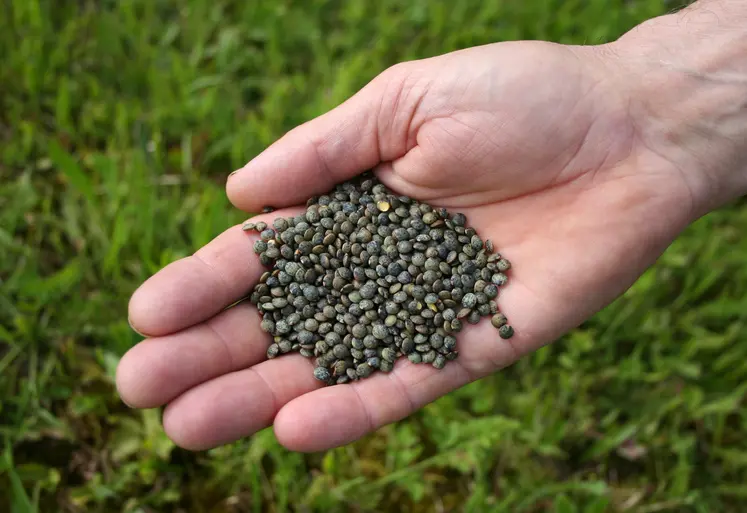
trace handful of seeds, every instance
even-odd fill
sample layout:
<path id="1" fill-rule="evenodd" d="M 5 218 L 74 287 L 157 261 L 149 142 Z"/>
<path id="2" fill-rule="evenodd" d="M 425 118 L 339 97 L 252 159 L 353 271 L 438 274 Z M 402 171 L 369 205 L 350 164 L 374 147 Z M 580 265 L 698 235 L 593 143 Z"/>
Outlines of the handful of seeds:
<path id="1" fill-rule="evenodd" d="M 496 253 L 490 240 L 483 241 L 473 228 L 466 227 L 466 217 L 460 213 L 453 214 L 407 197 L 394 195 L 370 173 L 339 185 L 328 194 L 309 199 L 305 213 L 292 217 L 275 219 L 271 228 L 262 222 L 243 224 L 244 231 L 256 230 L 261 236 L 254 244 L 254 251 L 267 268 L 249 297 L 262 316 L 261 329 L 271 334 L 274 340 L 267 350 L 268 358 L 296 351 L 305 357 L 315 359 L 314 377 L 328 384 L 340 384 L 370 376 L 375 370 L 390 372 L 397 358 L 405 354 L 411 362 L 430 364 L 439 369 L 458 356 L 456 335 L 465 323 L 476 324 L 485 316 L 492 316 L 491 321 L 501 338 L 510 338 L 514 332 L 495 302 L 500 287 L 506 284 L 510 262 Z"/>

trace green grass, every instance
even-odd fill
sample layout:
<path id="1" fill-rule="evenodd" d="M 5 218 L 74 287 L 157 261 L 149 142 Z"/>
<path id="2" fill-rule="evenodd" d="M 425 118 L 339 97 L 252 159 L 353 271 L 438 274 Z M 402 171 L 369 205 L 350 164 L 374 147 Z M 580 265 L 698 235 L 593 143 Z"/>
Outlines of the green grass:
<path id="1" fill-rule="evenodd" d="M 500 373 L 451 394 L 407 419 L 343 448 L 312 455 L 293 454 L 280 447 L 269 429 L 248 440 L 201 454 L 175 448 L 161 431 L 158 411 L 133 411 L 121 404 L 113 388 L 116 360 L 140 338 L 127 325 L 126 300 L 139 283 L 170 261 L 186 255 L 244 216 L 230 207 L 223 194 L 224 177 L 293 126 L 334 106 L 390 64 L 483 43 L 515 39 L 543 39 L 574 44 L 610 41 L 639 22 L 673 7 L 663 2 L 619 0 L 438 1 L 104 0 L 6 0 L 0 7 L 0 459 L 0 512 L 171 512 L 464 511 L 586 513 L 617 512 L 737 512 L 747 500 L 747 237 L 747 210 L 742 202 L 695 222 L 626 295 L 565 338 Z"/>

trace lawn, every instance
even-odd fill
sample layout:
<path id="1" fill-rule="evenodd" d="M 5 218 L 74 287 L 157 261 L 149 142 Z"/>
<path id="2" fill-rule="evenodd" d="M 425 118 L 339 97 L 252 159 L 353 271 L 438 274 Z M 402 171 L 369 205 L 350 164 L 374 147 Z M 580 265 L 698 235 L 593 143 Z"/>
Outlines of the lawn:
<path id="1" fill-rule="evenodd" d="M 612 40 L 639 22 L 674 7 L 671 3 L 642 0 L 413 1 L 271 0 L 5 0 L 0 7 L 0 479 L 0 512 L 211 512 L 466 511 L 588 513 L 619 512 L 737 512 L 747 500 L 747 203 L 733 204 L 694 223 L 623 297 L 561 340 L 497 374 L 444 397 L 404 421 L 381 429 L 350 446 L 306 456 L 282 449 L 270 428 L 247 440 L 198 454 L 176 448 L 162 433 L 158 410 L 132 411 L 120 402 L 112 383 L 118 358 L 141 338 L 127 326 L 127 298 L 142 281 L 169 262 L 186 255 L 247 215 L 229 205 L 222 188 L 227 176 L 290 128 L 336 105 L 390 64 L 489 42 L 527 38 L 590 44 Z"/>

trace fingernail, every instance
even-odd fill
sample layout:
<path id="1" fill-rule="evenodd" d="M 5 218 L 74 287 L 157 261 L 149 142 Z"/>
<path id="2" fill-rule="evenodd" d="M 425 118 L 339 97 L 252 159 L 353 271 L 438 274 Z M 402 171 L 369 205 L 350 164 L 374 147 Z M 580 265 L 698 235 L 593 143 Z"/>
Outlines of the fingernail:
<path id="1" fill-rule="evenodd" d="M 240 171 L 242 169 L 238 169 L 236 170 L 235 170 L 228 175 L 230 177 L 234 175 Z"/>
<path id="2" fill-rule="evenodd" d="M 131 320 L 128 315 L 128 323 L 131 329 L 137 334 L 145 338 L 147 338 L 147 335 L 144 334 L 137 330 L 134 326 Z"/>
<path id="3" fill-rule="evenodd" d="M 124 405 L 131 409 L 136 409 L 135 407 L 130 404 L 121 396 L 120 395 L 120 399 Z"/>

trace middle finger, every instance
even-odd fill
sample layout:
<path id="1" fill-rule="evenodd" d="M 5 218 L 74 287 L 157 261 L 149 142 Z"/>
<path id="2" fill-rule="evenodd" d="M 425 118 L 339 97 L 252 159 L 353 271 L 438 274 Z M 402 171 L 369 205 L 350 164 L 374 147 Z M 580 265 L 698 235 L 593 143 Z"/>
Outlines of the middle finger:
<path id="1" fill-rule="evenodd" d="M 162 406 L 194 386 L 224 374 L 242 369 L 260 362 L 266 358 L 266 350 L 271 341 L 270 336 L 260 330 L 260 317 L 255 307 L 247 302 L 243 302 L 206 321 L 174 334 L 146 339 L 129 350 L 122 358 L 118 366 L 116 379 L 118 392 L 124 401 L 132 407 L 149 408 Z"/>

